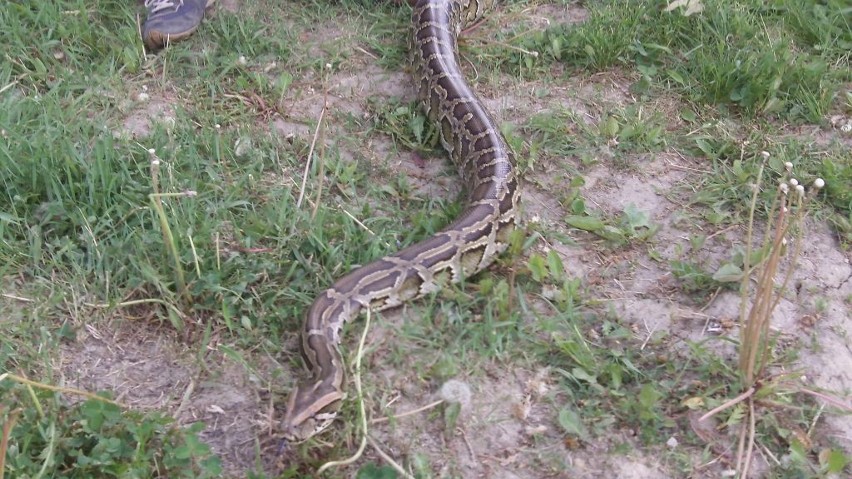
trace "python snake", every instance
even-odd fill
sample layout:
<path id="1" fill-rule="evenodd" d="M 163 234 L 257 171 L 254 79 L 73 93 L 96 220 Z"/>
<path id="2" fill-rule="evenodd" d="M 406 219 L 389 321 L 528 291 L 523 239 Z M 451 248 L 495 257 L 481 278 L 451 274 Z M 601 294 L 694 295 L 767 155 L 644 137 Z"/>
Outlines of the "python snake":
<path id="1" fill-rule="evenodd" d="M 463 27 L 476 21 L 495 5 L 496 0 L 419 0 L 413 10 L 412 58 L 416 77 L 420 79 L 419 96 L 425 111 L 438 128 L 441 142 L 460 171 L 467 191 L 467 206 L 456 220 L 432 237 L 362 267 L 337 280 L 330 288 L 317 297 L 308 312 L 301 334 L 303 356 L 312 374 L 310 379 L 299 384 L 291 393 L 282 426 L 284 438 L 291 441 L 302 441 L 324 430 L 335 418 L 344 396 L 344 364 L 339 348 L 341 328 L 366 308 L 377 311 L 398 306 L 405 302 L 437 290 L 448 282 L 457 282 L 485 268 L 507 247 L 511 232 L 515 229 L 519 196 L 518 181 L 512 152 L 501 134 L 497 124 L 465 81 L 458 63 L 457 38 Z"/>

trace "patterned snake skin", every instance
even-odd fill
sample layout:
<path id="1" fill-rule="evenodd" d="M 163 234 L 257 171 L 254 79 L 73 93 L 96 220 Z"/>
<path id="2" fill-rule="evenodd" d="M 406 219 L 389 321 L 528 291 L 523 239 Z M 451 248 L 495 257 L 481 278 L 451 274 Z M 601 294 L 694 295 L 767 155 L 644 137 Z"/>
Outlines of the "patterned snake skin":
<path id="1" fill-rule="evenodd" d="M 391 308 L 439 289 L 448 282 L 456 282 L 485 268 L 507 247 L 510 234 L 515 229 L 519 192 L 513 156 L 496 123 L 464 79 L 458 62 L 457 38 L 462 29 L 479 19 L 494 6 L 497 0 L 419 0 L 413 10 L 412 56 L 422 104 L 429 117 L 439 128 L 441 142 L 459 169 L 467 191 L 467 207 L 454 222 L 432 237 L 360 268 L 339 279 L 327 290 L 318 296 L 309 310 L 302 331 L 302 353 L 312 374 L 310 379 L 299 384 L 292 392 L 283 421 L 284 437 L 292 441 L 304 440 L 324 430 L 334 419 L 345 395 L 344 386 L 345 367 L 339 348 L 341 327 L 366 308 L 376 311 Z"/>

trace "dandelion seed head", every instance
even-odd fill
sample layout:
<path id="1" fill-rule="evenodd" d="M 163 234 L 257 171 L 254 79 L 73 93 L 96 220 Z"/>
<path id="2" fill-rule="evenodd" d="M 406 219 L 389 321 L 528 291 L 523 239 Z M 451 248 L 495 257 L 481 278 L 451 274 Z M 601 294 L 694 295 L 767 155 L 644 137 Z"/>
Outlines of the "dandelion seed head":
<path id="1" fill-rule="evenodd" d="M 798 180 L 794 178 L 790 178 L 789 182 L 791 186 L 796 186 L 799 184 Z"/>
<path id="2" fill-rule="evenodd" d="M 804 196 L 805 190 L 803 185 L 796 185 L 795 190 L 796 188 L 796 192 L 801 196 Z"/>
<path id="3" fill-rule="evenodd" d="M 459 403 L 464 408 L 469 407 L 472 399 L 472 392 L 469 385 L 461 380 L 452 379 L 445 382 L 440 388 L 439 395 L 444 401 Z"/>
<path id="4" fill-rule="evenodd" d="M 779 184 L 779 189 L 782 193 L 783 194 L 787 194 L 788 190 L 788 186 L 787 184 L 782 182 L 782 183 Z"/>
<path id="5" fill-rule="evenodd" d="M 792 171 L 793 166 L 792 162 L 788 162 L 790 161 L 784 163 L 784 166 L 787 171 L 790 172 Z"/>
<path id="6" fill-rule="evenodd" d="M 821 178 L 817 178 L 813 183 L 814 188 L 819 189 L 820 189 L 825 186 L 825 181 Z"/>
<path id="7" fill-rule="evenodd" d="M 769 152 L 767 151 L 761 151 L 760 154 L 764 160 L 766 160 L 771 156 Z"/>
<path id="8" fill-rule="evenodd" d="M 239 65 L 244 66 L 247 64 L 247 60 L 246 57 L 241 55 L 238 59 L 237 62 Z"/>

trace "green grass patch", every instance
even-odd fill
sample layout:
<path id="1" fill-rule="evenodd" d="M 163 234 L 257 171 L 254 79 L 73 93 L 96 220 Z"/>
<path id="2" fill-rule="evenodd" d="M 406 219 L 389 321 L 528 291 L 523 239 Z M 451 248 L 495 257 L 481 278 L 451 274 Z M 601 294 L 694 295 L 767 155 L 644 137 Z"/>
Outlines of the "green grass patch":
<path id="1" fill-rule="evenodd" d="M 850 81 L 848 48 L 852 41 L 849 11 L 841 1 L 809 2 L 794 0 L 770 2 L 751 1 L 727 2 L 710 0 L 701 2 L 703 11 L 686 16 L 684 10 L 664 11 L 669 2 L 652 1 L 630 2 L 590 2 L 588 21 L 578 25 L 554 25 L 544 30 L 516 36 L 518 47 L 540 53 L 539 57 L 513 52 L 516 68 L 533 71 L 552 62 L 562 62 L 586 71 L 602 71 L 619 65 L 635 69 L 641 78 L 633 86 L 638 93 L 660 90 L 680 92 L 686 100 L 708 105 L 730 106 L 749 117 L 777 117 L 797 121 L 821 122 L 830 109 L 837 107 L 836 96 L 843 82 Z"/>

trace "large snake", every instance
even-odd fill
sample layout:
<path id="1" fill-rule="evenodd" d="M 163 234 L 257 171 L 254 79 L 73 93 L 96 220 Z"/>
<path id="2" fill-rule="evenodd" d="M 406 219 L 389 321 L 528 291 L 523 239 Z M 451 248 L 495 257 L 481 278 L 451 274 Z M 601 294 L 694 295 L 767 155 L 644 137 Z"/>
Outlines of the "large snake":
<path id="1" fill-rule="evenodd" d="M 310 379 L 299 384 L 291 394 L 283 421 L 284 437 L 291 441 L 302 441 L 326 429 L 335 418 L 344 396 L 344 362 L 338 347 L 343 324 L 353 319 L 366 307 L 376 311 L 399 306 L 404 302 L 435 291 L 448 282 L 457 282 L 485 268 L 507 247 L 511 232 L 515 229 L 519 192 L 513 155 L 494 120 L 465 81 L 458 63 L 457 38 L 463 27 L 476 21 L 495 5 L 496 0 L 418 0 L 413 11 L 412 57 L 416 76 L 420 80 L 419 93 L 425 111 L 438 128 L 441 142 L 459 169 L 467 190 L 467 207 L 454 222 L 432 237 L 362 267 L 337 280 L 330 288 L 317 297 L 308 312 L 301 334 L 303 356 L 312 374 Z"/>

